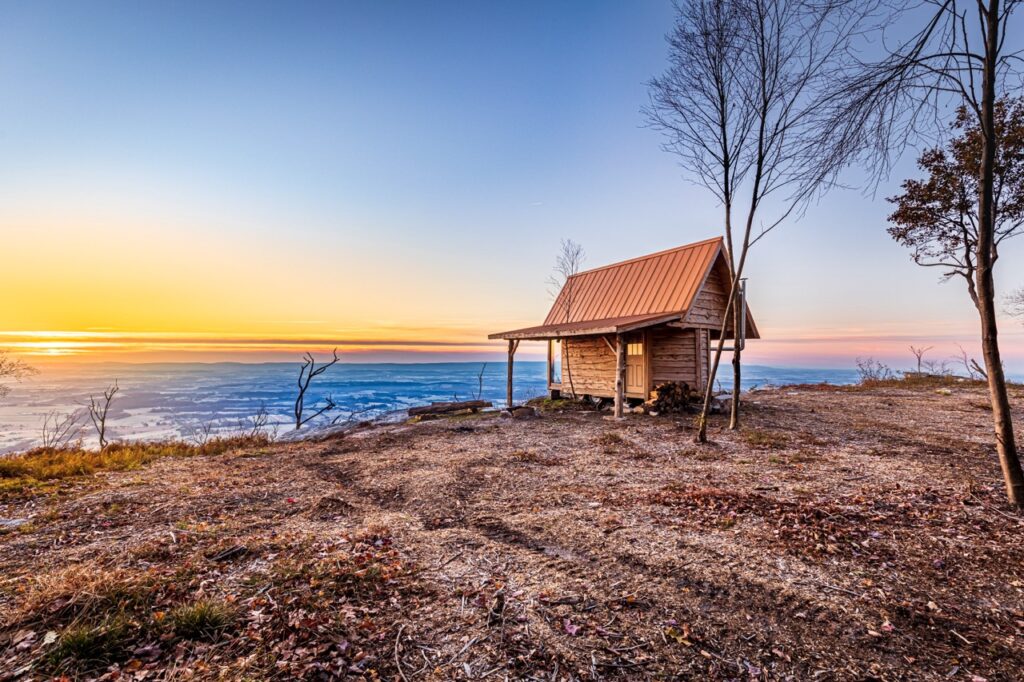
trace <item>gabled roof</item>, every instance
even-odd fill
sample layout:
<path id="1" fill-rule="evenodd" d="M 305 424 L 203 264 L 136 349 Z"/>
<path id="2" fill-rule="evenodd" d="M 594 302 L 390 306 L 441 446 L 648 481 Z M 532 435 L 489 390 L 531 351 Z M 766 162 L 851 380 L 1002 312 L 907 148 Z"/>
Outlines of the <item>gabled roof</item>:
<path id="1" fill-rule="evenodd" d="M 582 272 L 574 276 L 566 283 L 544 321 L 545 325 L 587 321 L 630 316 L 682 312 L 689 308 L 722 247 L 723 239 L 715 238 Z"/>
<path id="2" fill-rule="evenodd" d="M 618 333 L 684 319 L 710 273 L 723 254 L 723 239 L 719 237 L 643 256 L 579 273 L 566 282 L 542 325 L 490 335 L 492 339 L 556 338 L 566 336 Z"/>

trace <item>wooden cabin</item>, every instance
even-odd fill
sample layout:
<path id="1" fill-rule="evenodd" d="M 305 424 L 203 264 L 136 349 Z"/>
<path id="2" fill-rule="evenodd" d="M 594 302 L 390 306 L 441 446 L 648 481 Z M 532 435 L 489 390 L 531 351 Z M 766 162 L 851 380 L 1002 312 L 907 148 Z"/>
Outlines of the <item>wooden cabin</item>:
<path id="1" fill-rule="evenodd" d="M 508 340 L 508 403 L 512 405 L 512 376 L 514 355 L 522 339 L 548 342 L 548 388 L 553 397 L 570 392 L 570 382 L 577 396 L 614 398 L 619 417 L 627 400 L 646 401 L 655 387 L 666 382 L 682 382 L 700 391 L 707 382 L 713 342 L 719 339 L 729 293 L 729 272 L 723 238 L 715 238 L 581 272 L 567 280 L 542 325 L 493 334 L 488 338 Z M 739 335 L 741 340 L 760 337 L 746 304 L 744 291 L 741 306 L 745 312 Z M 735 341 L 737 336 L 731 322 L 726 328 L 726 337 Z"/>

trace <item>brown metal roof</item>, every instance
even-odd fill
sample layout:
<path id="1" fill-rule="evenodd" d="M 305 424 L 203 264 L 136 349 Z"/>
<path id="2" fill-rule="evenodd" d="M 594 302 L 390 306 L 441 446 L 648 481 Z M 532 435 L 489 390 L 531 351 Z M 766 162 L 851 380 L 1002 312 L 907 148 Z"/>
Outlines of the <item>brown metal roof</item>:
<path id="1" fill-rule="evenodd" d="M 715 238 L 695 243 L 586 271 L 574 276 L 566 283 L 544 321 L 545 325 L 561 324 L 671 313 L 683 313 L 690 307 L 722 249 L 722 238 Z"/>
<path id="2" fill-rule="evenodd" d="M 489 338 L 524 339 L 611 333 L 618 333 L 684 318 L 718 259 L 723 256 L 723 239 L 718 237 L 582 272 L 572 277 L 563 288 L 542 325 L 490 335 Z M 757 330 L 748 312 L 748 338 L 758 338 Z M 723 260 L 719 267 L 726 268 Z"/>
<path id="3" fill-rule="evenodd" d="M 680 320 L 682 315 L 678 313 L 670 314 L 640 315 L 616 318 L 568 323 L 542 325 L 489 335 L 489 339 L 543 339 L 623 333 L 650 326 Z"/>

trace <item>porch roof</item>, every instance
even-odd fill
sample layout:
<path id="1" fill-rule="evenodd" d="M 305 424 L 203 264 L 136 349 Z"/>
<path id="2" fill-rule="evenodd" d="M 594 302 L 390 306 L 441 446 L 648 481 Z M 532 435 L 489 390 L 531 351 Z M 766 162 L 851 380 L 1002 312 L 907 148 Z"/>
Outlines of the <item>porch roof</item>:
<path id="1" fill-rule="evenodd" d="M 488 339 L 535 340 L 554 339 L 568 337 L 601 335 L 606 334 L 618 334 L 657 325 L 681 320 L 684 313 L 660 313 L 656 314 L 635 315 L 584 321 L 542 325 L 503 332 L 489 335 Z"/>

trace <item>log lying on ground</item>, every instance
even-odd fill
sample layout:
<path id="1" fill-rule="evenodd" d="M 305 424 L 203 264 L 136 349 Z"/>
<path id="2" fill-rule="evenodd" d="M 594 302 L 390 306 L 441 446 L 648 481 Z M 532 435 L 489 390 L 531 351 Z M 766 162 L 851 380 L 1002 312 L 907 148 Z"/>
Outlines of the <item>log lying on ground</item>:
<path id="1" fill-rule="evenodd" d="M 410 417 L 415 416 L 446 414 L 466 410 L 476 411 L 482 408 L 492 407 L 492 403 L 487 401 L 477 400 L 454 402 L 436 402 L 426 406 L 415 407 L 409 408 L 408 413 Z"/>

